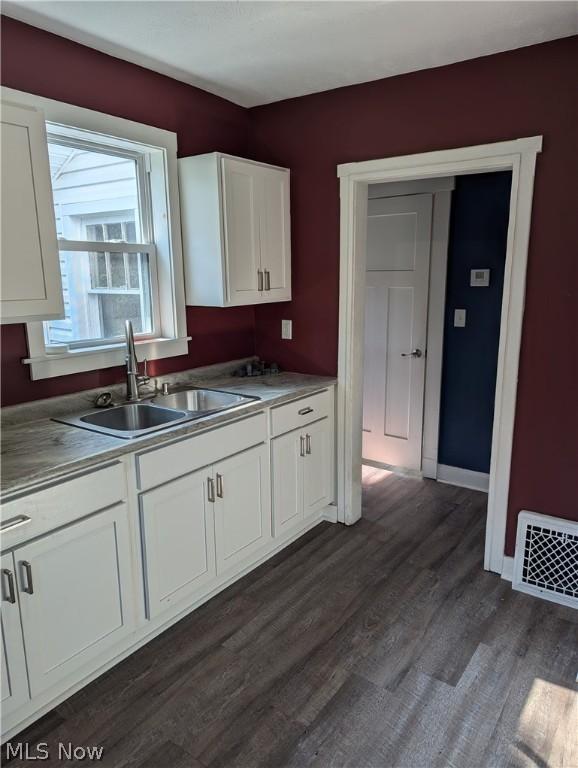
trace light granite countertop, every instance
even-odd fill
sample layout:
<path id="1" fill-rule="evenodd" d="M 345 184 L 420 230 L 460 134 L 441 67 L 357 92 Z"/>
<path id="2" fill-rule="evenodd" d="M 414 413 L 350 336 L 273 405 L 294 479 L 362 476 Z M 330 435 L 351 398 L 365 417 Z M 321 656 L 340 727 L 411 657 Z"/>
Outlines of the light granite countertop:
<path id="1" fill-rule="evenodd" d="M 37 486 L 63 478 L 67 475 L 124 455 L 145 449 L 235 420 L 335 384 L 334 378 L 294 373 L 284 373 L 268 376 L 241 378 L 228 375 L 211 376 L 210 368 L 181 374 L 176 383 L 223 390 L 256 396 L 261 399 L 242 407 L 185 423 L 130 440 L 106 435 L 52 421 L 50 417 L 90 409 L 89 393 L 44 400 L 39 403 L 2 409 L 2 429 L 0 498 L 4 500 L 21 493 L 34 490 Z M 162 378 L 175 382 L 175 376 Z"/>

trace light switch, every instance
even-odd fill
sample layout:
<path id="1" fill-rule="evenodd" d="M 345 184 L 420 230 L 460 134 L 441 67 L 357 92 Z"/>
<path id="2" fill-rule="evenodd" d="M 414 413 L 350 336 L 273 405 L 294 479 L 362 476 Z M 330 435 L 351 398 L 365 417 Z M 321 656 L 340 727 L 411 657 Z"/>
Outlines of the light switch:
<path id="1" fill-rule="evenodd" d="M 281 339 L 292 340 L 292 320 L 282 320 Z"/>
<path id="2" fill-rule="evenodd" d="M 466 327 L 466 309 L 454 309 L 454 327 Z"/>

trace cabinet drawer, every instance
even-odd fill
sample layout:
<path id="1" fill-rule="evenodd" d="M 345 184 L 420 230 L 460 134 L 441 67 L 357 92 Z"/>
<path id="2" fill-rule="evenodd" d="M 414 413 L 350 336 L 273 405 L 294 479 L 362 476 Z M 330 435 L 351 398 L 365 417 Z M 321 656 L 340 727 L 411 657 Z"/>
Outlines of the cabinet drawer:
<path id="1" fill-rule="evenodd" d="M 157 449 L 137 455 L 137 476 L 140 490 L 147 490 L 175 478 L 179 477 L 263 442 L 267 439 L 267 427 L 265 413 L 260 413 L 246 419 L 202 433 Z"/>
<path id="2" fill-rule="evenodd" d="M 99 510 L 107 508 L 126 499 L 126 479 L 123 465 L 118 462 L 107 467 L 93 471 L 3 504 L 1 510 L 2 549 L 7 550 L 16 545 L 79 519 Z"/>
<path id="3" fill-rule="evenodd" d="M 333 403 L 333 395 L 332 390 L 326 390 L 310 396 L 271 409 L 271 436 L 276 436 L 317 420 L 332 415 Z"/>

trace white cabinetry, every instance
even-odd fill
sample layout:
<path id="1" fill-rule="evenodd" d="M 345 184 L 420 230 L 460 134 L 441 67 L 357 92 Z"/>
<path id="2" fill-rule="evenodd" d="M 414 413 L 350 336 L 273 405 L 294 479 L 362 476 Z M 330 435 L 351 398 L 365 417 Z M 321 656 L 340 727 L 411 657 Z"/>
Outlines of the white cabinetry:
<path id="1" fill-rule="evenodd" d="M 238 564 L 245 562 L 257 551 L 263 548 L 271 537 L 271 508 L 268 451 L 266 445 L 261 445 L 222 461 L 214 466 L 215 490 L 215 532 L 217 559 L 217 572 L 221 574 L 235 569 Z"/>
<path id="2" fill-rule="evenodd" d="M 114 648 L 134 627 L 130 567 L 130 551 L 126 505 L 121 504 L 15 549 L 14 556 L 17 573 L 20 607 L 31 695 L 36 696 L 51 688 L 58 688 L 80 672 L 84 675 L 96 668 L 111 656 Z"/>
<path id="3" fill-rule="evenodd" d="M 215 550 L 212 505 L 209 499 L 209 488 L 210 478 L 205 468 L 143 494 L 140 501 L 147 610 L 147 615 L 149 619 L 185 600 L 192 601 L 215 576 Z"/>
<path id="4" fill-rule="evenodd" d="M 64 311 L 56 230 L 53 207 L 44 113 L 38 110 L 2 101 L 1 134 L 1 255 L 1 322 L 10 323 L 63 317 Z"/>
<path id="5" fill-rule="evenodd" d="M 2 653 L 1 662 L 1 705 L 3 716 L 8 716 L 29 700 L 29 694 L 24 649 L 21 629 L 14 561 L 13 555 L 9 553 L 2 556 L 0 560 L 2 587 L 1 628 Z"/>
<path id="6" fill-rule="evenodd" d="M 271 442 L 273 502 L 273 529 L 276 538 L 300 525 L 333 502 L 333 439 L 332 398 L 329 390 L 280 407 L 272 411 L 272 429 L 275 436 Z"/>
<path id="7" fill-rule="evenodd" d="M 206 306 L 233 306 L 291 300 L 289 170 L 219 154 L 219 153 L 179 159 L 179 175 L 186 282 L 187 304 Z"/>

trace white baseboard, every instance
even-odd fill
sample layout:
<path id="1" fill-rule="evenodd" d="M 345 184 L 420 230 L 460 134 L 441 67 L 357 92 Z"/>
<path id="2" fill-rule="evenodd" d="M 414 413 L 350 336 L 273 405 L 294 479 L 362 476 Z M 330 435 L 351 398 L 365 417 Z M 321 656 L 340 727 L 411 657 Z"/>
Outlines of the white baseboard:
<path id="1" fill-rule="evenodd" d="M 333 523 L 338 523 L 338 515 L 337 506 L 334 504 L 329 504 L 323 512 L 322 517 L 323 520 Z"/>
<path id="2" fill-rule="evenodd" d="M 504 556 L 503 561 L 502 567 L 501 578 L 511 582 L 513 578 L 514 558 L 508 556 Z"/>
<path id="3" fill-rule="evenodd" d="M 481 491 L 488 493 L 489 483 L 489 473 L 484 473 L 446 465 L 438 464 L 437 469 L 437 480 L 445 483 Z"/>
<path id="4" fill-rule="evenodd" d="M 432 479 L 437 479 L 437 467 L 438 469 L 437 461 L 434 459 L 422 457 L 422 473 L 424 477 Z"/>

